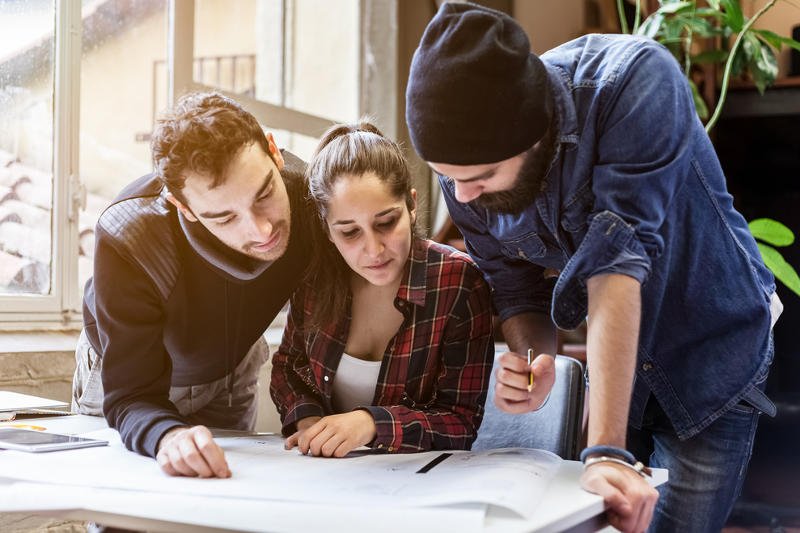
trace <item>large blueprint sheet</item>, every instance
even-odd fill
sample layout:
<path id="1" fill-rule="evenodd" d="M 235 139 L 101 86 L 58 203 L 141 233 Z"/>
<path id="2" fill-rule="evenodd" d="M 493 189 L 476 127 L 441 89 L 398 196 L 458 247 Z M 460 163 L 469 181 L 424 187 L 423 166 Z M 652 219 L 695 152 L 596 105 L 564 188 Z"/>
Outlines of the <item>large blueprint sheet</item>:
<path id="1" fill-rule="evenodd" d="M 104 430 L 86 435 L 110 440 L 113 444 L 107 447 L 38 454 L 0 450 L 0 473 L 7 478 L 44 483 L 156 493 L 297 502 L 309 502 L 341 505 L 410 507 L 478 503 L 502 507 L 529 518 L 561 462 L 560 458 L 545 451 L 525 449 L 505 449 L 470 452 L 457 451 L 425 473 L 417 473 L 420 468 L 439 456 L 440 452 L 412 454 L 377 454 L 369 452 L 356 452 L 343 459 L 327 459 L 301 455 L 297 450 L 283 450 L 283 439 L 276 436 L 216 439 L 224 449 L 233 475 L 231 479 L 201 479 L 170 477 L 162 473 L 155 461 L 126 451 L 114 430 Z"/>

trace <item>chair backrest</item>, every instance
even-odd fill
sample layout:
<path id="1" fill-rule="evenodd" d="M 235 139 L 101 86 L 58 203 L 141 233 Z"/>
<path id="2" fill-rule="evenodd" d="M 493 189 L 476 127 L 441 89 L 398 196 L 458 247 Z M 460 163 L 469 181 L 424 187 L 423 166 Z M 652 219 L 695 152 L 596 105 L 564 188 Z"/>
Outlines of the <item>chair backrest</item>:
<path id="1" fill-rule="evenodd" d="M 487 398 L 485 415 L 472 449 L 477 450 L 510 447 L 522 447 L 544 449 L 555 453 L 564 459 L 573 460 L 578 458 L 582 424 L 585 385 L 582 364 L 578 360 L 559 354 L 556 358 L 556 380 L 547 403 L 538 411 L 521 414 L 510 414 L 500 411 L 494 403 L 495 374 L 497 366 L 497 359 L 491 377 Z"/>

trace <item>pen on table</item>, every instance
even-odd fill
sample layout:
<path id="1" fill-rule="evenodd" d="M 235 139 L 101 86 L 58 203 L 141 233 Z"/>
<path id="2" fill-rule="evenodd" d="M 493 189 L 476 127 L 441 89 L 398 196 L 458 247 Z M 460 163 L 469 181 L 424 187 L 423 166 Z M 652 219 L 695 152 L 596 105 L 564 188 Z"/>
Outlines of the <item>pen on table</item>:
<path id="1" fill-rule="evenodd" d="M 533 359 L 533 349 L 528 347 L 527 354 L 527 362 L 529 370 L 529 378 L 528 389 L 529 393 L 532 389 L 534 384 L 534 375 L 531 366 Z"/>
<path id="2" fill-rule="evenodd" d="M 441 453 L 435 458 L 426 464 L 415 473 L 420 474 L 424 474 L 429 472 L 433 468 L 445 460 L 453 454 L 451 453 Z"/>

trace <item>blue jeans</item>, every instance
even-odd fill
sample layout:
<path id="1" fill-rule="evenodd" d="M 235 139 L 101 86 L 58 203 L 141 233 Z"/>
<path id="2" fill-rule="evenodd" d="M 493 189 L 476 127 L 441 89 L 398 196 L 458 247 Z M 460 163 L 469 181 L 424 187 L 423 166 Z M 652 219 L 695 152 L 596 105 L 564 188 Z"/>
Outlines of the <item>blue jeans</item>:
<path id="1" fill-rule="evenodd" d="M 724 525 L 741 490 L 750 458 L 760 410 L 746 402 L 738 404 L 694 437 L 682 441 L 678 439 L 673 428 L 657 401 L 651 396 L 646 408 L 641 431 L 629 426 L 627 447 L 639 458 L 649 458 L 650 467 L 666 468 L 669 472 L 669 481 L 658 488 L 659 498 L 649 532 L 719 532 Z"/>

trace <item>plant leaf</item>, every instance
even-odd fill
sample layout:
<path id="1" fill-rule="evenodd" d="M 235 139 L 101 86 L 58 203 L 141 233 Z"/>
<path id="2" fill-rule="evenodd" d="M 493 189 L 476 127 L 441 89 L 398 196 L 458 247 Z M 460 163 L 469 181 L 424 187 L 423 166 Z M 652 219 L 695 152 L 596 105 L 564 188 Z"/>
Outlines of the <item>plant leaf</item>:
<path id="1" fill-rule="evenodd" d="M 760 218 L 752 220 L 748 224 L 749 228 L 754 237 L 771 245 L 781 247 L 789 246 L 793 243 L 795 238 L 793 232 L 786 226 L 780 222 L 769 218 Z"/>
<path id="2" fill-rule="evenodd" d="M 714 6 L 714 2 L 709 1 L 710 8 L 698 8 L 695 13 L 699 16 L 719 18 L 723 18 L 723 14 L 719 10 L 719 3 L 720 2 L 716 1 L 716 7 Z"/>
<path id="3" fill-rule="evenodd" d="M 776 79 L 778 72 L 777 60 L 774 51 L 768 46 L 762 43 L 757 36 L 748 32 L 744 38 L 744 42 L 743 49 L 746 53 L 747 59 L 747 67 L 752 78 L 760 94 L 763 94 L 767 86 L 771 85 Z"/>
<path id="4" fill-rule="evenodd" d="M 654 39 L 660 30 L 664 17 L 660 13 L 656 12 L 647 18 L 640 26 L 637 33 L 639 35 Z"/>
<path id="5" fill-rule="evenodd" d="M 700 94 L 698 89 L 695 83 L 691 80 L 689 80 L 689 84 L 691 88 L 692 92 L 693 99 L 696 111 L 699 117 L 704 121 L 708 119 L 709 115 L 708 108 L 704 100 Z"/>
<path id="6" fill-rule="evenodd" d="M 690 9 L 694 7 L 694 2 L 688 1 L 677 1 L 675 2 L 665 3 L 656 11 L 663 14 L 673 14 L 681 12 Z"/>
<path id="7" fill-rule="evenodd" d="M 724 50 L 708 50 L 692 56 L 692 62 L 697 64 L 720 63 L 724 63 L 727 59 L 729 52 Z"/>
<path id="8" fill-rule="evenodd" d="M 783 44 L 794 49 L 800 51 L 800 42 L 796 41 L 793 39 L 779 35 L 769 30 L 758 29 L 750 30 L 756 33 L 766 41 L 773 47 L 780 51 Z"/>
<path id="9" fill-rule="evenodd" d="M 710 37 L 718 34 L 719 33 L 713 25 L 708 20 L 687 15 L 685 16 L 676 17 L 686 29 L 694 33 L 697 38 L 697 36 L 704 37 Z"/>
<path id="10" fill-rule="evenodd" d="M 714 10 L 719 11 L 720 7 L 720 0 L 707 0 L 708 5 Z"/>
<path id="11" fill-rule="evenodd" d="M 748 58 L 747 53 L 745 50 L 746 46 L 740 46 L 737 52 L 733 58 L 731 73 L 731 78 L 737 78 L 741 75 L 745 68 L 748 62 Z"/>
<path id="12" fill-rule="evenodd" d="M 740 5 L 739 0 L 720 0 L 720 4 L 724 7 L 725 14 L 724 19 L 725 23 L 736 33 L 740 33 L 744 25 L 744 16 Z"/>
<path id="13" fill-rule="evenodd" d="M 783 257 L 778 251 L 770 246 L 761 243 L 757 243 L 759 249 L 765 264 L 780 282 L 800 297 L 800 278 L 795 270 Z"/>

